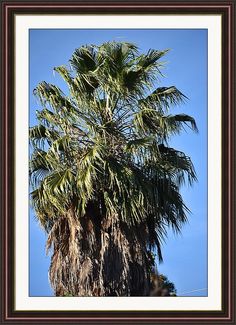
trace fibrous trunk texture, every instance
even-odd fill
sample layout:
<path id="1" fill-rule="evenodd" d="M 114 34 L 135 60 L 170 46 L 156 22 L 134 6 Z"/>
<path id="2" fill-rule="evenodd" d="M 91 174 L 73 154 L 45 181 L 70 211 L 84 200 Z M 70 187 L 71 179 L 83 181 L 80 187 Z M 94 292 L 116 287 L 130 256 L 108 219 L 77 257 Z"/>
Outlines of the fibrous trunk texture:
<path id="1" fill-rule="evenodd" d="M 47 250 L 52 246 L 53 251 L 49 273 L 50 282 L 55 292 L 56 296 L 144 296 L 149 295 L 150 287 L 150 281 L 148 269 L 149 265 L 147 250 L 145 244 L 145 226 L 141 225 L 135 228 L 128 228 L 126 224 L 120 222 L 117 215 L 102 217 L 97 214 L 94 210 L 88 211 L 85 216 L 81 218 L 77 218 L 74 209 L 70 208 L 65 216 L 58 218 L 50 232 L 47 243 Z"/>

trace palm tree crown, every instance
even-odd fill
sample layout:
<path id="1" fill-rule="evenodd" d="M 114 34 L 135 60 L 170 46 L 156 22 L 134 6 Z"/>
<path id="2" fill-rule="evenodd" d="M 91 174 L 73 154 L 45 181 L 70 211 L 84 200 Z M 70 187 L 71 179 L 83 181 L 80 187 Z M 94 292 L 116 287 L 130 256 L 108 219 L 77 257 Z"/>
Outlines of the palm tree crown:
<path id="1" fill-rule="evenodd" d="M 168 145 L 170 137 L 181 132 L 186 126 L 197 132 L 196 124 L 193 118 L 185 114 L 172 115 L 169 110 L 187 98 L 174 86 L 168 87 L 156 87 L 162 74 L 162 64 L 160 60 L 168 51 L 149 50 L 146 54 L 140 54 L 136 45 L 125 42 L 108 42 L 99 46 L 93 45 L 80 47 L 73 53 L 69 66 L 60 66 L 54 69 L 64 80 L 69 88 L 66 94 L 54 85 L 42 81 L 34 90 L 42 108 L 37 113 L 38 125 L 30 128 L 30 138 L 33 150 L 30 163 L 30 176 L 33 189 L 31 196 L 36 215 L 42 226 L 48 234 L 47 249 L 52 248 L 52 255 L 49 276 L 56 295 L 105 296 L 150 295 L 150 273 L 156 263 L 152 253 L 157 251 L 158 259 L 162 261 L 161 244 L 166 236 L 168 227 L 172 227 L 174 231 L 179 232 L 188 212 L 180 193 L 180 186 L 186 181 L 191 184 L 197 179 L 190 157 Z"/>

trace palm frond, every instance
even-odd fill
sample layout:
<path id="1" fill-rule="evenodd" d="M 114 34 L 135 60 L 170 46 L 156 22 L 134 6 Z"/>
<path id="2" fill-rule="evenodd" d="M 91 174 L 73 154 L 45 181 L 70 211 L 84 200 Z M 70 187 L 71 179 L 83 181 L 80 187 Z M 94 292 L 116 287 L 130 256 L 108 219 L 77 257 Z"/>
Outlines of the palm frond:
<path id="1" fill-rule="evenodd" d="M 179 105 L 184 102 L 187 98 L 183 93 L 178 90 L 175 86 L 170 86 L 172 87 L 159 87 L 156 89 L 149 95 L 145 98 L 140 100 L 139 103 L 141 107 L 152 108 L 157 110 L 158 111 L 163 113 L 169 110 L 172 106 Z"/>
<path id="2" fill-rule="evenodd" d="M 160 51 L 152 49 L 150 49 L 146 55 L 142 55 L 138 60 L 138 66 L 142 67 L 141 68 L 146 70 L 151 68 L 160 66 L 159 59 L 165 55 L 169 51 L 168 49 Z"/>

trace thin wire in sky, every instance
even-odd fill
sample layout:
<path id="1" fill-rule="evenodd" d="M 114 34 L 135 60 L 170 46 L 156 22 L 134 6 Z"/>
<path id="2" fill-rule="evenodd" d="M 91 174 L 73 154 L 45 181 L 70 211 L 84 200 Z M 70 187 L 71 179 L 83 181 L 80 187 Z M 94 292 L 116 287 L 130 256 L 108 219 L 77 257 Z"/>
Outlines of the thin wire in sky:
<path id="1" fill-rule="evenodd" d="M 207 288 L 201 288 L 200 289 L 196 289 L 189 291 L 178 294 L 180 295 L 178 296 L 191 293 L 201 291 L 207 290 Z"/>

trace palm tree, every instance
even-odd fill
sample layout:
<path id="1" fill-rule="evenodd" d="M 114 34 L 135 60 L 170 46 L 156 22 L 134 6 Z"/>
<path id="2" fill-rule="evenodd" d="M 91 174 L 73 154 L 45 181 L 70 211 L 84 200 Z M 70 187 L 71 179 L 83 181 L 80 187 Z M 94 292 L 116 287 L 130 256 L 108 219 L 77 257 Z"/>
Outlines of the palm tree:
<path id="1" fill-rule="evenodd" d="M 39 83 L 34 91 L 42 108 L 37 113 L 38 125 L 30 128 L 30 139 L 32 146 L 32 154 L 30 164 L 30 176 L 32 187 L 31 197 L 36 216 L 48 236 L 46 248 L 52 250 L 51 263 L 49 273 L 50 282 L 57 296 L 141 296 L 150 294 L 151 273 L 155 267 L 154 252 L 162 262 L 161 245 L 167 235 L 167 228 L 172 227 L 174 231 L 179 232 L 183 223 L 187 220 L 187 210 L 180 193 L 180 187 L 186 181 L 191 184 L 197 179 L 190 157 L 168 145 L 170 137 L 187 127 L 197 131 L 196 123 L 193 118 L 185 114 L 170 115 L 170 108 L 183 102 L 186 97 L 175 87 L 155 87 L 162 75 L 161 70 L 163 64 L 159 61 L 168 51 L 149 50 L 146 54 L 140 54 L 136 45 L 125 42 L 108 42 L 101 45 L 86 45 L 74 51 L 69 66 L 59 66 L 54 69 L 64 80 L 69 88 L 65 95 L 57 86 L 44 82 Z"/>

